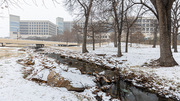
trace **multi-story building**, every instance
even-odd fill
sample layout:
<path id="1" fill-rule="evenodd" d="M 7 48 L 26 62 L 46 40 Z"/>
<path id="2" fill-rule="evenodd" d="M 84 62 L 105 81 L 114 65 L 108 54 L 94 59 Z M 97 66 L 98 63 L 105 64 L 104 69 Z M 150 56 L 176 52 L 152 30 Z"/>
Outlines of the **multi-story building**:
<path id="1" fill-rule="evenodd" d="M 155 27 L 158 22 L 156 18 L 152 17 L 141 17 L 137 19 L 137 20 L 131 29 L 131 32 L 136 33 L 136 32 L 140 32 L 144 34 L 146 36 L 144 37 L 151 38 L 153 37 L 153 32 L 154 34 Z"/>
<path id="2" fill-rule="evenodd" d="M 57 25 L 56 25 L 51 22 L 47 20 L 20 20 L 20 17 L 12 15 L 10 15 L 10 37 L 13 38 L 21 38 L 36 37 L 49 37 L 53 35 L 57 35 Z"/>
<path id="3" fill-rule="evenodd" d="M 73 26 L 73 22 L 71 21 L 65 21 L 64 24 L 64 31 L 70 31 L 71 33 Z"/>
<path id="4" fill-rule="evenodd" d="M 58 26 L 57 33 L 58 34 L 63 34 L 64 30 L 64 19 L 60 17 L 57 17 L 56 20 L 56 25 Z"/>
<path id="5" fill-rule="evenodd" d="M 20 21 L 20 34 L 23 38 L 32 37 L 49 37 L 53 35 L 57 35 L 57 26 L 51 22 L 50 21 L 42 20 L 24 20 Z"/>
<path id="6" fill-rule="evenodd" d="M 10 14 L 9 20 L 10 24 L 9 22 L 10 28 L 10 36 L 16 37 L 16 39 L 19 33 L 20 25 L 20 17 L 19 16 L 11 15 Z"/>

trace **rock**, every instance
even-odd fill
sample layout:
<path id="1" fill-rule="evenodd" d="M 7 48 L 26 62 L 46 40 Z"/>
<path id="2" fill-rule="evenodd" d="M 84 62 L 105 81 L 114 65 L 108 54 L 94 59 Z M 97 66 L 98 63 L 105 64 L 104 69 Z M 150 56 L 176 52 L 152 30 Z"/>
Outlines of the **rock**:
<path id="1" fill-rule="evenodd" d="M 17 60 L 17 62 L 21 62 L 25 60 L 22 59 L 18 59 L 20 60 Z"/>
<path id="2" fill-rule="evenodd" d="M 82 92 L 86 89 L 84 87 L 82 88 L 74 87 L 71 85 L 66 86 L 67 90 L 70 91 Z"/>
<path id="3" fill-rule="evenodd" d="M 65 58 L 65 56 L 64 55 L 60 55 L 61 58 Z"/>
<path id="4" fill-rule="evenodd" d="M 72 65 L 73 63 L 71 61 L 67 64 Z"/>
<path id="5" fill-rule="evenodd" d="M 126 60 L 121 60 L 124 61 L 128 61 Z"/>
<path id="6" fill-rule="evenodd" d="M 93 75 L 93 73 L 91 72 L 87 72 L 88 75 Z"/>
<path id="7" fill-rule="evenodd" d="M 18 49 L 18 51 L 26 51 L 23 49 Z"/>
<path id="8" fill-rule="evenodd" d="M 97 101 L 103 101 L 102 96 L 98 96 L 98 93 L 95 97 Z"/>
<path id="9" fill-rule="evenodd" d="M 51 71 L 48 76 L 47 79 L 47 84 L 54 87 L 64 87 L 69 91 L 83 92 L 85 89 L 84 87 L 73 87 L 71 84 L 70 86 L 70 82 L 67 80 L 65 80 L 65 78 L 60 76 L 59 74 L 54 71 Z"/>
<path id="10" fill-rule="evenodd" d="M 92 92 L 93 94 L 97 94 L 100 90 L 101 89 L 97 89 Z"/>
<path id="11" fill-rule="evenodd" d="M 47 84 L 51 86 L 58 87 L 65 87 L 69 85 L 71 83 L 69 81 L 64 79 L 64 77 L 62 77 L 57 73 L 55 71 L 51 71 L 48 76 L 47 79 Z"/>
<path id="12" fill-rule="evenodd" d="M 36 63 L 32 60 L 28 60 L 28 62 L 27 60 L 25 64 L 30 65 L 34 65 Z"/>
<path id="13" fill-rule="evenodd" d="M 39 83 L 46 83 L 48 82 L 37 78 L 32 78 L 31 80 L 36 82 Z"/>
<path id="14" fill-rule="evenodd" d="M 102 86 L 100 89 L 104 92 L 108 91 L 109 90 L 111 86 L 109 85 L 104 85 L 106 86 Z"/>
<path id="15" fill-rule="evenodd" d="M 98 56 L 105 56 L 107 54 L 95 54 Z"/>
<path id="16" fill-rule="evenodd" d="M 104 76 L 99 76 L 101 77 L 97 77 L 97 84 L 99 88 L 105 85 L 109 85 L 108 84 L 110 81 L 105 78 Z"/>

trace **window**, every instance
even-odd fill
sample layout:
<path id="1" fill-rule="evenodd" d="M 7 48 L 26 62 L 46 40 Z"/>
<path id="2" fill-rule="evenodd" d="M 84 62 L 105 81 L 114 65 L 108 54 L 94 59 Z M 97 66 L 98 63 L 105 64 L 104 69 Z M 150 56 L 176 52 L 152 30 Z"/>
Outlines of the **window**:
<path id="1" fill-rule="evenodd" d="M 149 27 L 149 24 L 146 24 L 146 27 Z"/>
<path id="2" fill-rule="evenodd" d="M 146 31 L 149 31 L 149 28 L 146 28 Z"/>
<path id="3" fill-rule="evenodd" d="M 153 28 L 151 28 L 151 31 L 153 31 Z"/>

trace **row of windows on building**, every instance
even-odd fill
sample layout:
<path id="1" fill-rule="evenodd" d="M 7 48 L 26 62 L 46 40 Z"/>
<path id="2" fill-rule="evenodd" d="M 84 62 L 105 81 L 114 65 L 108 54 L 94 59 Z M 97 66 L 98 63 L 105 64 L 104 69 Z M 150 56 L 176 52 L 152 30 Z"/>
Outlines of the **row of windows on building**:
<path id="1" fill-rule="evenodd" d="M 25 35 L 50 35 L 47 33 L 32 33 L 20 32 L 20 34 Z M 15 32 L 15 34 L 16 34 L 16 33 Z"/>
<path id="2" fill-rule="evenodd" d="M 134 24 L 134 26 L 143 27 L 155 27 L 155 24 Z"/>
<path id="3" fill-rule="evenodd" d="M 21 29 L 20 32 L 48 32 L 48 30 L 27 30 Z"/>
<path id="4" fill-rule="evenodd" d="M 31 24 L 36 24 L 34 25 L 41 24 L 48 24 L 50 22 L 21 22 L 19 23 L 24 25 Z"/>
<path id="5" fill-rule="evenodd" d="M 144 33 L 153 33 L 155 29 L 156 28 L 153 27 L 149 28 L 132 28 L 131 31 L 142 31 Z"/>
<path id="6" fill-rule="evenodd" d="M 138 20 L 137 18 L 137 22 L 149 22 L 153 23 L 154 21 L 158 22 L 157 21 L 156 19 L 143 19 L 139 18 Z"/>
<path id="7" fill-rule="evenodd" d="M 48 27 L 48 25 L 20 25 L 22 28 L 22 26 L 25 27 Z"/>

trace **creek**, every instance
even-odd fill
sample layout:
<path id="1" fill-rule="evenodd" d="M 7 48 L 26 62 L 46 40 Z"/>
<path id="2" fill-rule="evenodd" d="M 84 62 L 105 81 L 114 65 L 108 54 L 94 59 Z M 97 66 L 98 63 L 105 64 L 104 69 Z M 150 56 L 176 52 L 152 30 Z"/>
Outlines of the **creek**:
<path id="1" fill-rule="evenodd" d="M 65 56 L 61 56 L 60 54 L 56 54 L 52 53 L 54 54 L 45 54 L 49 57 L 53 58 L 60 62 L 61 63 L 68 65 L 69 68 L 76 68 L 80 70 L 82 74 L 86 74 L 90 75 L 95 76 L 95 74 L 104 75 L 98 78 L 100 80 L 96 81 L 97 87 L 108 94 L 112 96 L 112 98 L 118 98 L 122 101 L 178 101 L 178 100 L 171 98 L 166 98 L 157 94 L 149 92 L 147 90 L 140 88 L 138 88 L 134 86 L 130 83 L 126 82 L 125 80 L 121 79 L 120 75 L 117 70 L 113 70 L 105 68 L 104 67 L 104 66 L 99 65 L 85 61 L 72 58 L 67 57 Z M 102 78 L 105 77 L 109 82 L 105 82 L 107 81 Z M 96 100 L 100 101 L 100 99 L 98 99 Z M 97 80 L 97 75 L 96 78 Z M 103 88 L 105 89 L 102 89 Z"/>

